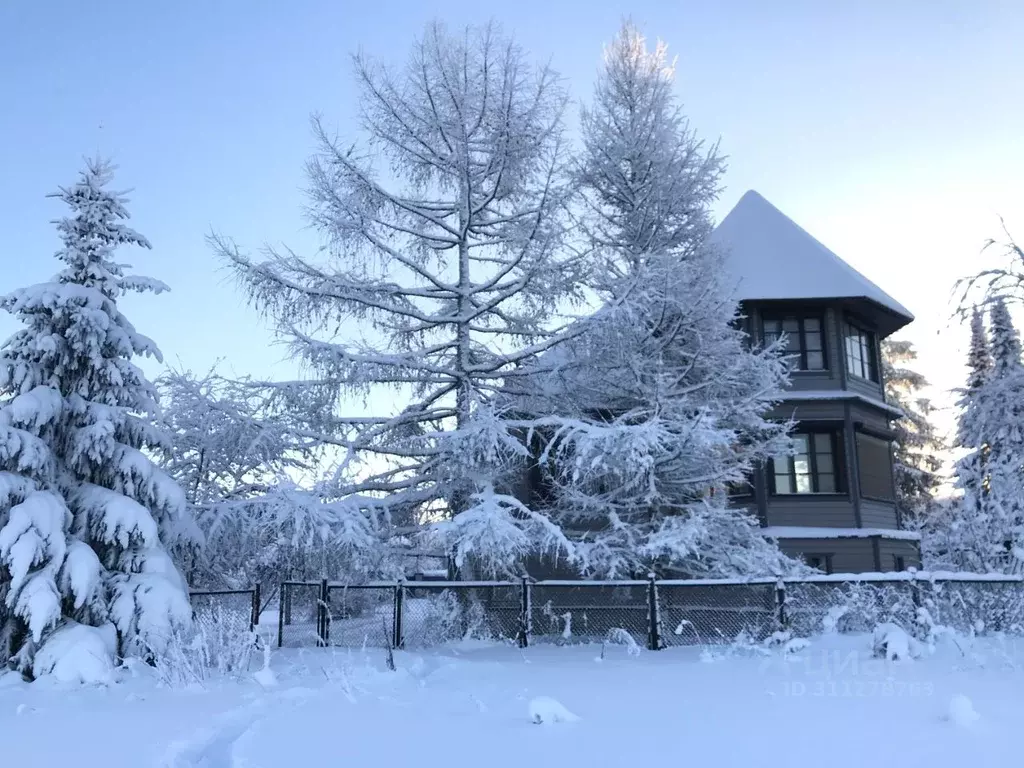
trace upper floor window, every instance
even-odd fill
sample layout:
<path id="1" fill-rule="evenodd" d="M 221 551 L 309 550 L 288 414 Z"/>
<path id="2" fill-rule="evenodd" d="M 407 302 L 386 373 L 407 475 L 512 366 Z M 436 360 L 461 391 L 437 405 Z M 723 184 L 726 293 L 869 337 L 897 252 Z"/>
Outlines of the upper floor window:
<path id="1" fill-rule="evenodd" d="M 795 454 L 790 456 L 779 456 L 772 459 L 771 464 L 772 491 L 776 494 L 795 494 L 834 493 L 838 492 L 836 453 L 836 434 L 831 432 L 817 432 L 815 433 L 797 433 L 792 436 L 795 446 Z"/>
<path id="2" fill-rule="evenodd" d="M 861 493 L 863 497 L 873 499 L 892 500 L 894 496 L 892 443 L 873 436 L 858 432 L 856 438 Z"/>
<path id="3" fill-rule="evenodd" d="M 849 373 L 868 380 L 877 381 L 878 377 L 874 335 L 848 322 L 845 327 L 845 348 L 847 369 Z"/>
<path id="4" fill-rule="evenodd" d="M 763 319 L 764 330 L 763 335 L 766 344 L 773 343 L 784 336 L 787 353 L 793 360 L 794 369 L 805 371 L 820 370 L 826 369 L 826 360 L 824 342 L 823 324 L 821 316 L 789 314 L 785 315 L 766 315 Z"/>

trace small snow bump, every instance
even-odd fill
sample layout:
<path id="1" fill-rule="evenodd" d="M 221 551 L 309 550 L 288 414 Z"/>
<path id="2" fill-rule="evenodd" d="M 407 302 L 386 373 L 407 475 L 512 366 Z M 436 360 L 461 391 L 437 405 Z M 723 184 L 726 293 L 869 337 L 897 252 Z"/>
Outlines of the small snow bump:
<path id="1" fill-rule="evenodd" d="M 962 727 L 969 727 L 979 720 L 980 716 L 974 708 L 972 701 L 966 696 L 962 694 L 956 694 L 951 699 L 948 705 L 946 719 L 955 725 Z"/>
<path id="2" fill-rule="evenodd" d="M 547 725 L 561 723 L 577 722 L 580 718 L 570 711 L 562 704 L 553 698 L 541 696 L 531 700 L 528 707 L 529 718 L 533 723 Z"/>

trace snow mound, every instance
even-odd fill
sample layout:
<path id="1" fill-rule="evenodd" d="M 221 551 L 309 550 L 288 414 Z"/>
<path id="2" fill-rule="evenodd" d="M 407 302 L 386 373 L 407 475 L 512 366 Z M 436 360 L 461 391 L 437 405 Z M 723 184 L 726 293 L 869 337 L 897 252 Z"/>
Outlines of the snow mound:
<path id="1" fill-rule="evenodd" d="M 60 683 L 92 685 L 107 685 L 113 683 L 113 650 L 111 646 L 111 633 L 99 628 L 68 622 L 56 630 L 44 643 L 35 656 L 33 663 L 33 674 L 36 678 L 48 676 Z"/>
<path id="2" fill-rule="evenodd" d="M 809 640 L 805 638 L 793 638 L 788 640 L 783 647 L 782 651 L 785 656 L 789 656 L 794 655 L 803 651 L 810 647 L 811 644 Z"/>
<path id="3" fill-rule="evenodd" d="M 558 723 L 578 722 L 580 718 L 571 712 L 555 699 L 543 696 L 534 698 L 530 701 L 528 709 L 531 722 L 546 725 Z"/>
<path id="4" fill-rule="evenodd" d="M 877 626 L 874 631 L 873 642 L 873 648 L 876 656 L 883 657 L 889 661 L 903 661 L 920 657 L 920 645 L 901 627 L 892 623 L 884 623 Z"/>
<path id="5" fill-rule="evenodd" d="M 253 673 L 254 680 L 264 688 L 268 688 L 276 686 L 278 683 L 277 677 L 274 671 L 268 667 L 264 667 Z"/>
<path id="6" fill-rule="evenodd" d="M 952 697 L 949 703 L 947 711 L 947 719 L 954 724 L 963 727 L 968 727 L 972 725 L 981 718 L 974 708 L 972 701 L 966 696 L 962 694 L 957 694 Z"/>

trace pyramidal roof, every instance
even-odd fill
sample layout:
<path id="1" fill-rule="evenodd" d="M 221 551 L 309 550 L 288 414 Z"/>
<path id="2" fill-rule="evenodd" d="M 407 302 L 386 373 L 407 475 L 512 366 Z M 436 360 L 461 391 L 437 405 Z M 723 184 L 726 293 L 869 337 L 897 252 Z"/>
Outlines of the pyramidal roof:
<path id="1" fill-rule="evenodd" d="M 728 280 L 736 286 L 735 298 L 739 300 L 862 298 L 875 303 L 894 315 L 891 332 L 914 319 L 911 312 L 800 227 L 754 190 L 746 192 L 711 235 L 711 241 L 725 249 Z"/>

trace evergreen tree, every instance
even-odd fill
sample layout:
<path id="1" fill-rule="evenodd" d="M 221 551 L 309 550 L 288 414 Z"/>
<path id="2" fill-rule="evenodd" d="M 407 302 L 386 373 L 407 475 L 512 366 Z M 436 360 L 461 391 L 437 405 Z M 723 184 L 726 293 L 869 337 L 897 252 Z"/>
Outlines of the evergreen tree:
<path id="1" fill-rule="evenodd" d="M 586 572 L 615 577 L 653 568 L 676 573 L 726 576 L 774 573 L 791 566 L 774 544 L 765 540 L 752 516 L 728 505 L 726 486 L 741 482 L 755 464 L 789 448 L 784 426 L 764 418 L 785 382 L 785 368 L 776 350 L 752 349 L 735 325 L 737 308 L 722 277 L 721 255 L 706 243 L 712 228 L 710 206 L 717 195 L 723 166 L 715 147 L 705 148 L 689 126 L 673 93 L 674 73 L 662 44 L 649 51 L 641 33 L 628 22 L 605 52 L 605 66 L 598 79 L 593 105 L 583 113 L 583 152 L 576 175 L 585 201 L 582 222 L 589 250 L 601 255 L 605 269 L 592 276 L 592 286 L 606 301 L 604 308 L 583 323 L 585 335 L 548 354 L 540 363 L 527 401 L 536 414 L 547 413 L 540 466 L 547 471 L 545 492 L 553 519 L 579 534 L 575 550 L 579 566 Z"/>
<path id="2" fill-rule="evenodd" d="M 104 639 L 115 633 L 120 656 L 160 654 L 175 628 L 189 624 L 191 614 L 186 586 L 165 548 L 182 531 L 184 499 L 181 489 L 151 461 L 146 452 L 164 447 L 164 437 L 151 421 L 157 409 L 155 389 L 131 359 L 142 354 L 160 358 L 155 343 L 135 331 L 116 303 L 128 291 L 161 293 L 167 288 L 156 280 L 128 275 L 114 256 L 119 246 L 150 247 L 148 242 L 124 223 L 128 218 L 124 197 L 106 189 L 114 170 L 107 164 L 91 161 L 77 183 L 56 194 L 70 209 L 70 215 L 56 222 L 64 246 L 55 254 L 64 267 L 51 281 L 16 291 L 0 299 L 2 306 L 26 325 L 4 343 L 0 358 L 0 657 L 10 657 L 13 667 L 28 675 L 42 673 L 37 661 L 44 656 L 51 664 L 72 637 L 85 641 L 90 626 Z"/>
<path id="3" fill-rule="evenodd" d="M 984 459 L 985 477 L 987 484 L 982 502 L 992 523 L 992 534 L 998 538 L 991 543 L 993 566 L 1016 572 L 1024 558 L 1024 363 L 1021 359 L 1021 341 L 1003 299 L 995 299 L 990 308 L 990 339 L 992 358 L 992 372 L 980 393 L 984 422 L 988 437 Z"/>
<path id="4" fill-rule="evenodd" d="M 919 394 L 929 384 L 925 378 L 910 367 L 918 357 L 910 341 L 886 340 L 882 343 L 883 369 L 887 401 L 904 411 L 905 417 L 895 421 L 894 464 L 897 497 L 908 524 L 915 525 L 923 519 L 932 504 L 934 491 L 940 483 L 941 454 L 945 449 L 944 441 L 937 433 L 931 419 L 934 409 L 930 401 Z"/>
<path id="5" fill-rule="evenodd" d="M 957 446 L 965 452 L 956 465 L 957 486 L 963 491 L 962 501 L 926 529 L 926 544 L 938 566 L 978 572 L 1017 571 L 1024 555 L 1024 373 L 1019 336 L 1004 302 L 996 298 L 991 304 L 989 333 L 987 339 L 981 315 L 976 310 L 972 317 L 967 386 L 961 391 Z"/>
<path id="6" fill-rule="evenodd" d="M 945 505 L 941 514 L 930 517 L 923 527 L 922 556 L 927 566 L 934 570 L 987 571 L 989 523 L 984 504 L 987 485 L 985 465 L 988 448 L 988 440 L 983 411 L 982 392 L 992 373 L 992 357 L 982 311 L 976 307 L 971 314 L 967 385 L 959 391 L 958 406 L 959 410 L 955 446 L 964 453 L 955 464 L 956 486 L 964 493 L 959 502 Z"/>

